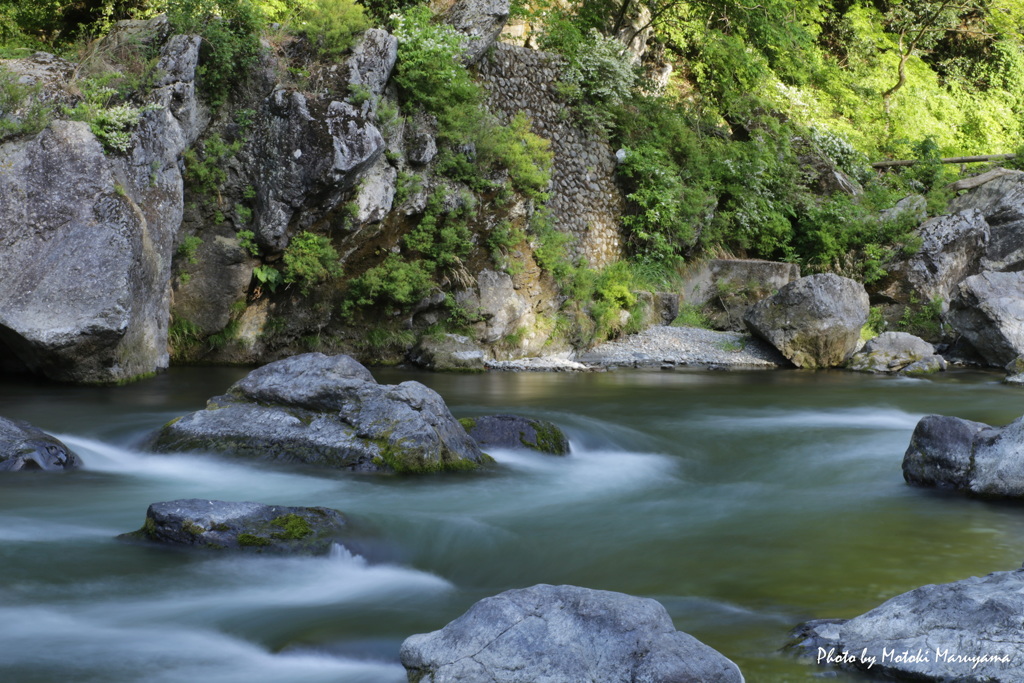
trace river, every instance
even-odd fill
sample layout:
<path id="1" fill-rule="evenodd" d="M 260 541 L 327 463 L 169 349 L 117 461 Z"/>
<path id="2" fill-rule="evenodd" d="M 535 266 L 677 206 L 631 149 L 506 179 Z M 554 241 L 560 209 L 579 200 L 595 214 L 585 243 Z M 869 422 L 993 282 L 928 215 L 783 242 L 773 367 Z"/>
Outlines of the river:
<path id="1" fill-rule="evenodd" d="M 126 387 L 73 387 L 6 378 L 0 382 L 0 415 L 28 420 L 58 436 L 83 457 L 85 469 L 65 474 L 19 473 L 0 477 L 0 680 L 16 683 L 94 682 L 317 683 L 397 683 L 406 680 L 396 654 L 406 635 L 438 629 L 484 596 L 539 583 L 571 584 L 657 598 L 681 628 L 738 662 L 749 683 L 813 682 L 821 669 L 779 652 L 789 629 L 807 618 L 855 616 L 908 589 L 1019 567 L 1024 557 L 1024 509 L 907 487 L 902 480 L 900 461 L 918 418 L 933 412 L 1004 425 L 1024 413 L 1023 390 L 1002 385 L 998 375 L 955 370 L 930 380 L 878 377 L 839 372 L 646 372 L 450 375 L 383 369 L 373 371 L 382 383 L 416 379 L 439 391 L 457 417 L 510 412 L 551 419 L 567 431 L 574 451 L 566 459 L 520 452 L 492 452 L 500 465 L 488 472 L 421 477 L 379 477 L 256 464 L 202 455 L 151 456 L 132 447 L 144 434 L 220 393 L 246 372 L 239 368 L 179 368 Z M 148 503 L 191 497 L 333 507 L 348 514 L 356 537 L 348 551 L 321 558 L 281 558 L 193 553 L 116 541 L 115 535 L 141 527 Z"/>

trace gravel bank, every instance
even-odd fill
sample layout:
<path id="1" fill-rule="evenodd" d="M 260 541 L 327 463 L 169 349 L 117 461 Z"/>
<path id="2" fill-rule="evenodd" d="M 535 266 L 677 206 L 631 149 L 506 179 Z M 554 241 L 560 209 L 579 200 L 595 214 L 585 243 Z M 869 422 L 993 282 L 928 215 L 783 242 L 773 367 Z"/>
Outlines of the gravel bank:
<path id="1" fill-rule="evenodd" d="M 486 366 L 491 369 L 513 371 L 580 371 L 610 369 L 617 367 L 651 368 L 694 367 L 711 369 L 738 368 L 774 369 L 780 367 L 791 367 L 790 363 L 765 342 L 744 334 L 687 327 L 652 327 L 640 333 L 615 341 L 606 342 L 578 356 L 575 361 L 562 357 L 548 357 L 521 359 L 512 361 L 489 361 Z"/>

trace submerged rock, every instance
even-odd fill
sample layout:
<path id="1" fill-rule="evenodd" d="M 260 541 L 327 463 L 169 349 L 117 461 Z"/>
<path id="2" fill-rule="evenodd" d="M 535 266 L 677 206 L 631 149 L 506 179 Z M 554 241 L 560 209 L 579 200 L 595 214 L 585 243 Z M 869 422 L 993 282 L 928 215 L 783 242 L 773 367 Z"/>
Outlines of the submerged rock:
<path id="1" fill-rule="evenodd" d="M 569 442 L 563 432 L 554 424 L 549 421 L 513 415 L 494 415 L 474 418 L 463 418 L 458 421 L 482 449 L 497 447 L 502 448 L 518 449 L 525 448 L 555 455 L 564 455 L 569 453 Z"/>
<path id="2" fill-rule="evenodd" d="M 1024 611 L 1024 570 L 994 573 L 982 578 L 974 577 L 953 583 L 924 586 L 893 598 L 867 613 L 849 620 L 817 620 L 805 623 L 794 632 L 797 650 L 821 663 L 829 663 L 844 669 L 866 671 L 879 677 L 926 681 L 981 683 L 1016 683 L 1024 679 L 1024 633 L 1020 616 Z"/>
<path id="3" fill-rule="evenodd" d="M 780 289 L 778 293 L 759 302 L 750 309 L 743 319 L 751 332 L 773 345 L 788 359 L 800 368 L 823 368 L 841 365 L 854 353 L 860 338 L 860 330 L 867 320 L 869 309 L 868 296 L 862 285 L 852 280 L 833 274 L 818 274 L 799 279 Z"/>
<path id="4" fill-rule="evenodd" d="M 226 395 L 211 399 L 206 408 L 168 423 L 150 441 L 155 451 L 208 451 L 268 460 L 323 465 L 346 470 L 410 473 L 474 468 L 488 459 L 449 412 L 440 395 L 417 382 L 404 382 L 398 385 L 378 385 L 368 370 L 349 356 L 328 356 L 312 352 L 264 365 L 230 387 Z"/>
<path id="5" fill-rule="evenodd" d="M 911 334 L 900 332 L 885 332 L 868 341 L 862 350 L 851 358 L 848 366 L 851 370 L 876 373 L 900 373 L 913 375 L 926 374 L 946 369 L 946 363 L 942 357 L 935 354 L 933 345 Z"/>
<path id="6" fill-rule="evenodd" d="M 960 283 L 952 300 L 946 319 L 957 332 L 963 335 L 984 359 L 993 366 L 1004 366 L 1024 353 L 1024 273 L 984 272 L 967 278 Z"/>
<path id="7" fill-rule="evenodd" d="M 59 440 L 26 422 L 6 419 L 0 416 L 0 472 L 5 471 L 45 470 L 50 471 L 80 468 L 81 462 L 77 455 Z"/>
<path id="8" fill-rule="evenodd" d="M 1019 498 L 1024 497 L 1024 418 L 1020 418 L 1002 428 L 952 417 L 932 415 L 921 419 L 916 427 L 903 460 L 904 479 L 910 484 L 931 487 L 950 488 L 980 497 Z"/>
<path id="9" fill-rule="evenodd" d="M 411 681 L 438 683 L 535 683 L 539 681 L 625 683 L 656 681 L 740 683 L 744 680 L 737 666 L 724 656 L 685 633 L 676 630 L 665 608 L 655 600 L 573 586 L 541 585 L 510 591 L 479 601 L 463 615 L 438 631 L 411 636 L 402 644 L 400 656 Z"/>
<path id="10" fill-rule="evenodd" d="M 275 506 L 252 502 L 231 502 L 197 499 L 184 499 L 150 504 L 142 529 L 119 536 L 126 540 L 143 540 L 169 545 L 214 549 L 311 555 L 328 554 L 332 544 L 338 541 L 345 529 L 345 519 L 339 511 L 322 507 L 297 507 Z"/>

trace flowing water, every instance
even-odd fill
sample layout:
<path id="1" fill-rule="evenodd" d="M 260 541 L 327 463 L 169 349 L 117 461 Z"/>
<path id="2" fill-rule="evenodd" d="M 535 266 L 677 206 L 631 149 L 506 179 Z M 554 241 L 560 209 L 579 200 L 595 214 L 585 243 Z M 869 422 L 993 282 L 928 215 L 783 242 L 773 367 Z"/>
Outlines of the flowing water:
<path id="1" fill-rule="evenodd" d="M 856 616 L 906 589 L 1019 567 L 1024 557 L 1024 507 L 981 502 L 908 487 L 901 481 L 900 460 L 919 417 L 938 412 L 1001 425 L 1024 413 L 1024 392 L 1000 384 L 996 375 L 958 371 L 924 381 L 830 372 L 651 372 L 449 375 L 377 370 L 380 381 L 420 380 L 440 393 L 458 417 L 510 412 L 551 419 L 567 431 L 574 451 L 566 459 L 521 452 L 492 452 L 500 466 L 489 472 L 413 478 L 362 476 L 304 468 L 263 465 L 203 455 L 151 456 L 132 447 L 150 430 L 218 395 L 245 370 L 185 367 L 127 387 L 88 388 L 5 380 L 0 385 L 0 415 L 28 420 L 60 437 L 83 457 L 85 470 L 64 474 L 13 473 L 0 479 L 0 680 L 15 683 L 155 681 L 221 683 L 404 682 L 396 653 L 406 635 L 438 629 L 482 597 L 538 583 L 571 584 L 657 598 L 681 628 L 736 660 L 750 682 L 816 681 L 821 669 L 780 652 L 789 629 L 807 618 Z M 194 553 L 118 542 L 115 535 L 140 527 L 149 503 L 189 497 L 335 507 L 351 519 L 355 539 L 324 558 L 278 558 Z"/>

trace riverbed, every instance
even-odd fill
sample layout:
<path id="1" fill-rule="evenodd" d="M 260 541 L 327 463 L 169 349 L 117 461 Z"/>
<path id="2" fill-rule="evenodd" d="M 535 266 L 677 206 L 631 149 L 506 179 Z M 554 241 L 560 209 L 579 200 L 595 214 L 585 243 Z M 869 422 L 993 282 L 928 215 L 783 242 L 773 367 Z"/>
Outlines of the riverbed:
<path id="1" fill-rule="evenodd" d="M 74 387 L 7 378 L 0 381 L 0 415 L 28 420 L 64 440 L 85 460 L 84 470 L 61 474 L 21 473 L 0 477 L 0 680 L 18 682 L 392 683 L 406 680 L 396 654 L 405 636 L 438 629 L 484 596 L 539 583 L 570 584 L 656 598 L 666 606 L 677 626 L 737 661 L 750 683 L 815 681 L 820 668 L 780 652 L 790 628 L 809 618 L 855 616 L 910 588 L 1019 567 L 1024 559 L 1024 508 L 911 488 L 903 483 L 900 461 L 918 418 L 934 412 L 1002 425 L 1024 414 L 1024 389 L 1000 384 L 1001 375 L 959 370 L 926 379 L 880 377 L 835 371 L 629 371 L 573 374 L 505 373 L 446 375 L 387 369 L 374 370 L 379 382 L 420 381 L 441 393 L 457 417 L 510 412 L 552 420 L 566 430 L 574 449 L 566 459 L 516 451 L 492 452 L 499 465 L 486 472 L 418 477 L 380 477 L 245 462 L 206 455 L 148 455 L 136 447 L 145 434 L 222 392 L 247 371 L 237 368 L 180 368 L 126 387 Z M 140 527 L 149 503 L 190 497 L 336 507 L 350 517 L 354 540 L 328 558 L 288 558 L 184 552 L 117 541 L 114 536 Z M 837 680 L 865 680 L 845 673 Z"/>

